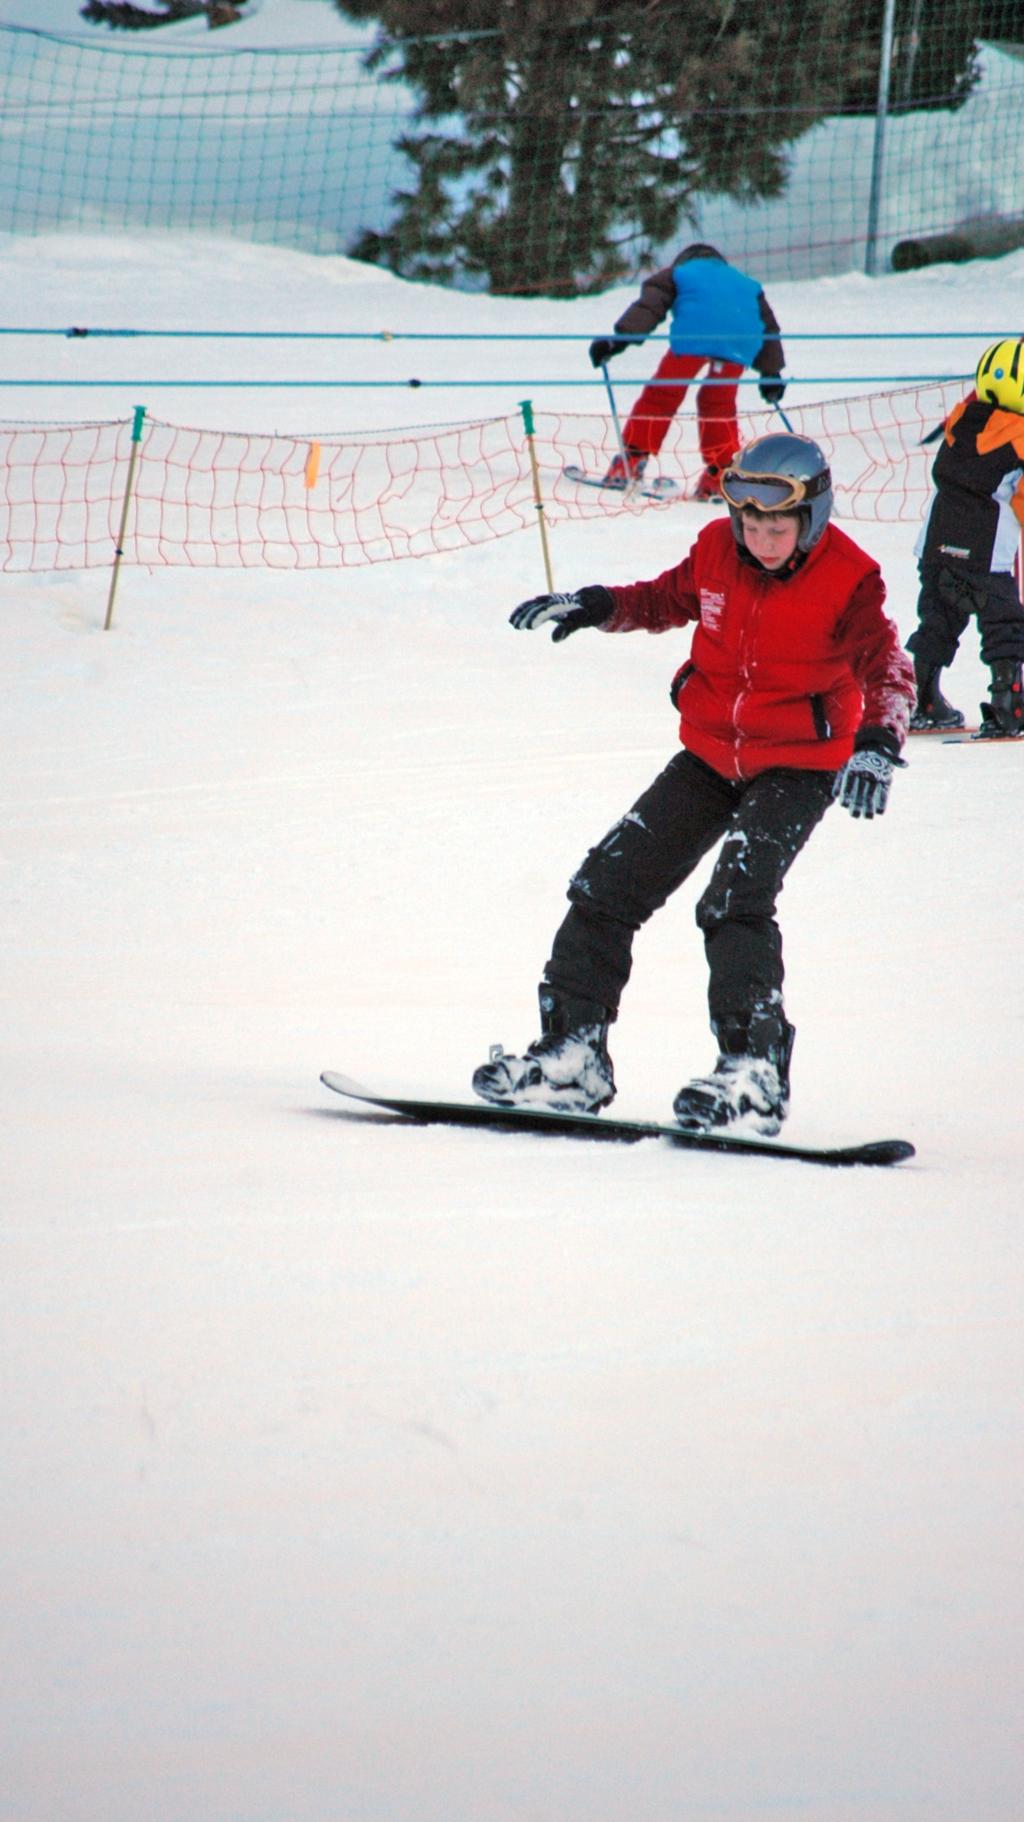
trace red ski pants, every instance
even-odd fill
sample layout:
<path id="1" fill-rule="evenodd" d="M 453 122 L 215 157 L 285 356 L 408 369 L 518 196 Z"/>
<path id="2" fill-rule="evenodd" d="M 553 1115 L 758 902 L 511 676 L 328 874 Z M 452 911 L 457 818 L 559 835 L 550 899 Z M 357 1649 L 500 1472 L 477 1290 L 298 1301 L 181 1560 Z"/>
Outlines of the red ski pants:
<path id="1" fill-rule="evenodd" d="M 744 370 L 741 365 L 700 356 L 678 355 L 668 351 L 662 358 L 654 376 L 655 383 L 646 384 L 631 412 L 624 430 L 624 443 L 630 448 L 654 455 L 660 449 L 675 414 L 686 395 L 688 383 L 707 365 L 707 381 L 738 380 Z M 728 466 L 741 444 L 736 418 L 737 384 L 702 384 L 698 389 L 696 402 L 700 449 L 705 465 L 720 468 Z"/>

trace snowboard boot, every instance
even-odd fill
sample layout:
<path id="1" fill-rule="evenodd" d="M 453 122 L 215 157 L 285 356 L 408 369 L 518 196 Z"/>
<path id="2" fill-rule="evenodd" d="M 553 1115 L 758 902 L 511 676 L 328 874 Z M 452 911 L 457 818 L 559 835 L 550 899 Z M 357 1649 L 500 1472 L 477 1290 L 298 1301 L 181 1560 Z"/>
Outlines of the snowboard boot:
<path id="1" fill-rule="evenodd" d="M 603 479 L 603 486 L 625 490 L 630 485 L 641 480 L 647 467 L 648 456 L 646 452 L 627 446 L 624 457 L 621 453 L 613 459 Z"/>
<path id="2" fill-rule="evenodd" d="M 542 1035 L 520 1056 L 506 1055 L 499 1044 L 492 1047 L 489 1061 L 475 1070 L 472 1080 L 473 1091 L 485 1100 L 504 1106 L 534 1106 L 562 1112 L 591 1113 L 610 1103 L 615 1093 L 612 1062 L 607 1049 L 608 1009 L 568 995 L 544 983 L 539 989 Z"/>
<path id="3" fill-rule="evenodd" d="M 777 1134 L 788 1111 L 790 1086 L 789 1073 L 795 1030 L 781 1015 L 762 1021 L 732 1019 L 712 1028 L 720 1048 L 714 1071 L 683 1086 L 673 1103 L 676 1121 L 687 1131 L 699 1132 L 732 1126 L 763 1137 Z"/>
<path id="4" fill-rule="evenodd" d="M 698 479 L 691 496 L 694 500 L 706 503 L 717 503 L 722 501 L 719 466 L 709 464 Z"/>
<path id="5" fill-rule="evenodd" d="M 915 658 L 915 674 L 917 686 L 917 701 L 909 723 L 911 731 L 926 731 L 932 729 L 952 729 L 964 726 L 964 715 L 944 698 L 940 687 L 941 667 L 926 663 Z"/>
<path id="6" fill-rule="evenodd" d="M 1024 733 L 1024 693 L 1022 689 L 1022 664 L 1011 660 L 998 660 L 991 665 L 990 701 L 981 705 L 981 719 L 980 736 L 988 738 L 1015 738 Z"/>

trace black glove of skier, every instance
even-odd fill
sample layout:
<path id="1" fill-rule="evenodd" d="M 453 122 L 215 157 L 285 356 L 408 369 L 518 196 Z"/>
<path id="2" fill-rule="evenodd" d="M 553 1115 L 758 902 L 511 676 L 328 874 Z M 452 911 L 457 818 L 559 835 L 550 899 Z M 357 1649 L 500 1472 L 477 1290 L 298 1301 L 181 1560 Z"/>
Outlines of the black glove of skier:
<path id="1" fill-rule="evenodd" d="M 758 389 L 762 400 L 767 404 L 773 406 L 780 404 L 785 394 L 787 382 L 777 377 L 770 377 L 759 380 Z"/>
<path id="2" fill-rule="evenodd" d="M 870 819 L 885 813 L 894 767 L 905 767 L 905 762 L 899 757 L 896 739 L 885 729 L 861 730 L 855 752 L 843 768 L 837 773 L 833 788 L 833 797 L 856 818 Z"/>
<path id="3" fill-rule="evenodd" d="M 600 626 L 610 619 L 615 609 L 614 597 L 602 585 L 590 585 L 570 593 L 553 593 L 532 598 L 520 604 L 510 616 L 510 623 L 516 630 L 533 630 L 547 622 L 555 622 L 552 633 L 553 642 L 559 642 L 581 628 Z"/>
<path id="4" fill-rule="evenodd" d="M 592 365 L 595 369 L 604 365 L 630 345 L 628 341 L 620 340 L 613 338 L 598 338 L 591 342 L 589 349 L 589 355 Z"/>

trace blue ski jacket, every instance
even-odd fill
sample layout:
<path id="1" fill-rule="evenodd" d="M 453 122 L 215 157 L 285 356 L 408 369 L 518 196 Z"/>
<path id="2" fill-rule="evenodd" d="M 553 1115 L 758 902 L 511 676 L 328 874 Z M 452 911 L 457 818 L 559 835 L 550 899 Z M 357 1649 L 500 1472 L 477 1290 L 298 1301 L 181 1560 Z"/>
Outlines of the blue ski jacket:
<path id="1" fill-rule="evenodd" d="M 785 362 L 778 322 L 758 281 L 732 266 L 713 248 L 697 245 L 683 250 L 671 265 L 645 279 L 640 295 L 614 324 L 614 334 L 645 338 L 670 314 L 669 340 L 672 352 L 755 368 L 762 376 L 779 377 Z"/>

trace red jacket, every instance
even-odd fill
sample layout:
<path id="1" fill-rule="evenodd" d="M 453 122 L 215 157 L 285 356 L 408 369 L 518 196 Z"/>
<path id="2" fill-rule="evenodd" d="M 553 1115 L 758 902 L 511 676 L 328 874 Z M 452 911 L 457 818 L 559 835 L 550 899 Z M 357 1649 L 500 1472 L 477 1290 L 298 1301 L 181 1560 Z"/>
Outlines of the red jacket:
<path id="1" fill-rule="evenodd" d="M 717 519 L 703 529 L 686 559 L 654 580 L 610 588 L 616 611 L 602 630 L 659 632 L 697 620 L 689 660 L 679 675 L 680 738 L 684 746 L 726 777 L 742 780 L 773 766 L 836 770 L 850 757 L 860 727 L 887 728 L 902 746 L 915 693 L 913 665 L 901 648 L 896 627 L 883 612 L 885 587 L 877 564 L 851 538 L 831 524 L 798 571 L 785 577 L 768 574 L 740 558 L 728 519 Z"/>

